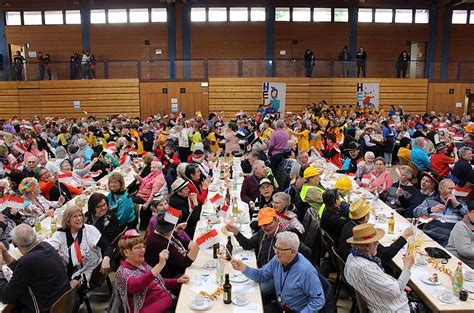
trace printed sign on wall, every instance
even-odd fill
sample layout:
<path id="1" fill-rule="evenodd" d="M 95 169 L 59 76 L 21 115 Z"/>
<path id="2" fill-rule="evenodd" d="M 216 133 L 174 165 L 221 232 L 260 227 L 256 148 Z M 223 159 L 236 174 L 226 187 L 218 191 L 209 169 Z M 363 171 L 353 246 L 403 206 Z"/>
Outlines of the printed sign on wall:
<path id="1" fill-rule="evenodd" d="M 379 108 L 379 83 L 357 83 L 356 88 L 356 99 L 358 106 L 362 108 L 367 107 L 374 107 L 378 112 Z"/>

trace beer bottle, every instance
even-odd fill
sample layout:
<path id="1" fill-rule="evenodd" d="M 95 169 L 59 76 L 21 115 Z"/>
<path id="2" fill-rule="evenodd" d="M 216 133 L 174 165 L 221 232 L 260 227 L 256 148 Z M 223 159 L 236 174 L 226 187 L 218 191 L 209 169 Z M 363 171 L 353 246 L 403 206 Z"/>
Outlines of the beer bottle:
<path id="1" fill-rule="evenodd" d="M 223 300 L 224 304 L 231 304 L 232 302 L 232 290 L 231 292 L 232 286 L 229 280 L 229 274 L 225 274 L 225 282 L 223 286 Z"/>
<path id="2" fill-rule="evenodd" d="M 227 261 L 231 261 L 232 257 L 233 247 L 231 240 L 231 236 L 229 234 L 228 239 L 226 246 L 226 259 Z"/>

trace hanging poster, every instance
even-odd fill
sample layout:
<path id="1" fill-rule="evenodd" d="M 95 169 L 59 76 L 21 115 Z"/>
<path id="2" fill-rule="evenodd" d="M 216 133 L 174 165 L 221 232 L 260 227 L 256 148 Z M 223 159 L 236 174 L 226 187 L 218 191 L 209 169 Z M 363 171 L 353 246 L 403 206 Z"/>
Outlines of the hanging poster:
<path id="1" fill-rule="evenodd" d="M 376 110 L 379 111 L 379 83 L 367 83 L 357 83 L 356 88 L 356 99 L 357 103 L 360 108 L 368 108 L 375 107 Z"/>
<path id="2" fill-rule="evenodd" d="M 284 83 L 264 82 L 262 85 L 262 103 L 259 111 L 264 114 L 283 113 L 284 115 L 286 103 L 286 84 Z"/>

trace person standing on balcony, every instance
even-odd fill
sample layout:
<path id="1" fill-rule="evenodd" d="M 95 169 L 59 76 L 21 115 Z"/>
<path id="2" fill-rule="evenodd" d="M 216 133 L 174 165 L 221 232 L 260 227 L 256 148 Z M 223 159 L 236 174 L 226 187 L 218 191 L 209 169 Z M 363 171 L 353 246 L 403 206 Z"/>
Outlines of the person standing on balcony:
<path id="1" fill-rule="evenodd" d="M 82 59 L 81 63 L 82 77 L 83 80 L 88 79 L 88 75 L 90 59 L 90 52 L 87 50 L 86 49 L 83 53 Z"/>
<path id="2" fill-rule="evenodd" d="M 46 72 L 48 75 L 49 80 L 52 80 L 51 60 L 51 58 L 49 54 L 46 54 L 44 57 L 44 68 Z M 44 77 L 44 72 L 43 75 Z"/>
<path id="3" fill-rule="evenodd" d="M 77 78 L 79 63 L 79 57 L 77 53 L 74 53 L 70 58 L 70 79 L 73 80 Z"/>
<path id="4" fill-rule="evenodd" d="M 89 71 L 90 71 L 89 75 L 89 79 L 95 79 L 96 77 L 96 59 L 94 55 L 92 55 L 90 56 L 90 60 Z"/>
<path id="5" fill-rule="evenodd" d="M 16 51 L 16 53 L 13 58 L 13 63 L 15 78 L 15 80 L 20 81 L 24 80 L 23 79 L 23 65 L 25 61 L 25 58 L 22 56 L 20 51 Z"/>
<path id="6" fill-rule="evenodd" d="M 360 47 L 358 52 L 357 53 L 356 57 L 357 65 L 357 77 L 360 77 L 361 70 L 364 78 L 366 77 L 366 68 L 367 54 L 363 47 Z"/>
<path id="7" fill-rule="evenodd" d="M 44 58 L 42 52 L 40 51 L 37 56 L 38 63 L 39 77 L 40 80 L 44 80 L 45 66 L 44 62 Z"/>
<path id="8" fill-rule="evenodd" d="M 338 59 L 341 63 L 342 78 L 343 77 L 345 77 L 346 78 L 350 76 L 350 62 L 352 58 L 351 54 L 349 51 L 347 46 L 344 46 L 343 50 L 339 53 L 338 58 Z"/>
<path id="9" fill-rule="evenodd" d="M 315 55 L 313 51 L 309 49 L 307 49 L 304 56 L 305 78 L 306 77 L 312 77 L 313 67 L 314 69 L 315 63 Z"/>
<path id="10" fill-rule="evenodd" d="M 408 65 L 410 61 L 410 55 L 406 52 L 408 51 L 404 51 L 399 55 L 397 63 L 397 78 L 406 78 L 407 74 Z"/>

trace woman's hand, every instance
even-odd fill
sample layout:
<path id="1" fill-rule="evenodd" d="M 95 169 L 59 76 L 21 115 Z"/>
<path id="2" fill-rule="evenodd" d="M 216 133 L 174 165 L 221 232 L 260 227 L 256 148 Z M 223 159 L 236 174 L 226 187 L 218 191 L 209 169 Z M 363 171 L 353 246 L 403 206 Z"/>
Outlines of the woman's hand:
<path id="1" fill-rule="evenodd" d="M 186 228 L 187 224 L 188 223 L 185 222 L 177 224 L 176 229 L 178 231 L 184 230 Z"/>
<path id="2" fill-rule="evenodd" d="M 71 280 L 70 283 L 71 289 L 79 286 L 80 285 L 80 281 L 75 279 Z"/>
<path id="3" fill-rule="evenodd" d="M 162 250 L 159 255 L 159 264 L 163 267 L 165 266 L 167 261 L 169 257 L 169 252 L 166 248 L 165 250 Z"/>
<path id="4" fill-rule="evenodd" d="M 66 200 L 64 196 L 61 195 L 58 200 L 58 206 L 60 207 L 64 204 Z"/>
<path id="5" fill-rule="evenodd" d="M 101 266 L 101 273 L 106 274 L 109 272 L 110 266 L 110 258 L 107 256 L 106 255 L 103 259 Z"/>
<path id="6" fill-rule="evenodd" d="M 181 284 L 186 283 L 188 283 L 190 281 L 190 277 L 189 276 L 185 274 L 186 275 L 183 275 L 177 279 L 177 283 Z"/>
<path id="7" fill-rule="evenodd" d="M 48 209 L 47 211 L 46 209 L 45 215 L 46 217 L 50 217 L 53 218 L 54 216 L 55 210 L 53 209 Z"/>

